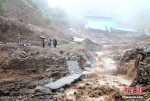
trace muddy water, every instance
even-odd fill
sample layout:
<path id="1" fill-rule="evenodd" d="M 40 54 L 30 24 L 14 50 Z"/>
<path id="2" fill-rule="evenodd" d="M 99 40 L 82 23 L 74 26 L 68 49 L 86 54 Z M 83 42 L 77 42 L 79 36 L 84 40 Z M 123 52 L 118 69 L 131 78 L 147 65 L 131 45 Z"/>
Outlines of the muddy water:
<path id="1" fill-rule="evenodd" d="M 117 68 L 117 64 L 112 58 L 112 56 L 111 51 L 105 50 L 102 52 L 96 52 L 97 56 L 96 57 L 97 62 L 94 64 L 93 64 L 91 69 L 85 73 L 85 79 L 82 81 L 71 86 L 70 88 L 66 89 L 65 94 L 62 96 L 65 96 L 66 99 L 71 99 L 71 101 L 76 101 L 75 98 L 74 92 L 78 93 L 80 96 L 77 98 L 80 99 L 82 101 L 109 101 L 113 99 L 113 94 L 118 91 L 121 92 L 122 92 L 123 88 L 130 85 L 131 84 L 133 80 L 132 78 L 128 78 L 129 74 L 125 75 L 116 75 L 118 76 L 113 75 Z M 104 92 L 98 96 L 94 95 L 94 92 L 96 92 L 96 90 L 101 90 Z M 92 94 L 92 98 L 91 96 Z"/>

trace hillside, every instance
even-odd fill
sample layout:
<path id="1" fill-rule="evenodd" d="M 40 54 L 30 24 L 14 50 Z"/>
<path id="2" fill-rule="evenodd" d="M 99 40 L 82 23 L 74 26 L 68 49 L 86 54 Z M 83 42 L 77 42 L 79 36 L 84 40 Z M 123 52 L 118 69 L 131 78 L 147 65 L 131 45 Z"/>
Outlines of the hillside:
<path id="1" fill-rule="evenodd" d="M 8 11 L 9 17 L 9 18 L 18 19 L 20 20 L 21 19 L 23 23 L 36 25 L 37 26 L 44 27 L 48 27 L 48 24 L 46 22 L 38 12 L 32 7 L 23 0 L 8 0 L 7 4 L 6 2 L 6 7 Z"/>
<path id="2" fill-rule="evenodd" d="M 69 33 L 69 31 L 67 31 L 66 27 L 54 21 L 49 24 L 47 23 L 43 17 L 39 14 L 37 10 L 32 7 L 31 5 L 26 2 L 26 0 L 9 0 L 3 5 L 5 5 L 8 15 L 7 17 L 0 17 L 0 37 L 1 35 L 0 41 L 4 42 L 6 38 L 8 41 L 9 42 L 17 42 L 17 37 L 20 33 L 21 34 L 23 35 L 23 39 L 25 44 L 40 45 L 41 45 L 41 41 L 39 37 L 41 35 L 47 38 L 50 37 L 51 39 L 56 38 L 57 38 L 58 42 L 58 44 L 67 43 L 72 40 L 69 36 L 66 36 L 67 33 Z"/>

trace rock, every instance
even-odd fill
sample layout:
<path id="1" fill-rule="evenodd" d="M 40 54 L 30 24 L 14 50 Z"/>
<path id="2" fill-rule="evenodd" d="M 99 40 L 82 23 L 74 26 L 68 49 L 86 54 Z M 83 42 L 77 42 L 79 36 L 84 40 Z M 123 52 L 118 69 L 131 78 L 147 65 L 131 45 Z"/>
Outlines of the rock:
<path id="1" fill-rule="evenodd" d="M 59 71 L 55 71 L 51 74 L 54 75 L 59 74 Z"/>
<path id="2" fill-rule="evenodd" d="M 85 62 L 87 63 L 83 66 L 86 67 L 91 67 L 91 62 Z"/>
<path id="3" fill-rule="evenodd" d="M 51 69 L 51 68 L 49 68 L 45 70 L 47 71 L 45 72 L 49 72 Z"/>
<path id="4" fill-rule="evenodd" d="M 31 97 L 34 98 L 34 95 L 32 93 Z"/>
<path id="5" fill-rule="evenodd" d="M 22 51 L 23 55 L 24 55 L 28 54 L 24 51 Z"/>
<path id="6" fill-rule="evenodd" d="M 8 89 L 11 91 L 18 91 L 18 88 L 16 87 L 14 88 Z"/>
<path id="7" fill-rule="evenodd" d="M 86 71 L 89 71 L 90 68 L 88 67 L 84 67 L 85 72 Z"/>
<path id="8" fill-rule="evenodd" d="M 49 83 L 50 83 L 54 82 L 53 78 L 50 78 L 48 79 Z"/>
<path id="9" fill-rule="evenodd" d="M 40 96 L 44 96 L 46 94 L 42 92 L 35 92 L 34 96 L 38 96 L 36 97 Z"/>
<path id="10" fill-rule="evenodd" d="M 65 52 L 63 51 L 59 51 L 60 54 L 63 54 Z"/>
<path id="11" fill-rule="evenodd" d="M 85 43 L 85 45 L 87 49 L 87 50 L 92 51 L 97 51 L 101 50 L 103 45 L 102 44 L 98 44 L 91 41 L 92 40 L 88 38 L 86 39 L 85 39 L 83 43 Z"/>
<path id="12" fill-rule="evenodd" d="M 11 57 L 15 58 L 15 54 L 11 54 Z"/>
<path id="13" fill-rule="evenodd" d="M 119 56 L 115 56 L 114 55 L 113 60 L 115 60 L 119 61 L 122 56 L 120 55 Z"/>
<path id="14" fill-rule="evenodd" d="M 54 66 L 58 67 L 61 65 L 57 64 Z"/>
<path id="15" fill-rule="evenodd" d="M 92 58 L 91 62 L 92 64 L 96 63 L 96 58 Z"/>
<path id="16" fill-rule="evenodd" d="M 92 94 L 90 95 L 88 96 L 92 98 L 94 97 L 94 94 Z"/>
<path id="17" fill-rule="evenodd" d="M 73 53 L 69 53 L 69 56 L 73 56 L 75 54 Z"/>
<path id="18" fill-rule="evenodd" d="M 57 98 L 54 98 L 53 101 L 57 101 Z"/>
<path id="19" fill-rule="evenodd" d="M 4 93 L 2 93 L 4 92 L 0 90 L 0 96 L 3 96 Z"/>
<path id="20" fill-rule="evenodd" d="M 65 61 L 66 60 L 62 57 L 61 57 L 58 59 L 59 63 L 64 63 Z"/>
<path id="21" fill-rule="evenodd" d="M 64 88 L 60 88 L 58 91 L 58 92 L 63 93 L 64 92 Z"/>
<path id="22" fill-rule="evenodd" d="M 35 88 L 35 92 L 41 92 L 48 95 L 51 94 L 52 94 L 52 92 L 49 88 L 42 86 L 38 86 Z"/>
<path id="23" fill-rule="evenodd" d="M 66 60 L 70 60 L 70 57 L 66 56 L 65 57 Z"/>
<path id="24" fill-rule="evenodd" d="M 86 62 L 85 58 L 83 57 L 85 56 L 80 55 L 80 59 L 78 61 L 78 65 L 82 68 L 83 68 Z"/>
<path id="25" fill-rule="evenodd" d="M 21 95 L 20 92 L 16 92 L 12 95 L 19 96 Z"/>
<path id="26" fill-rule="evenodd" d="M 7 96 L 11 95 L 10 94 L 10 93 L 7 89 L 5 92 L 4 90 L 4 95 Z"/>
<path id="27" fill-rule="evenodd" d="M 102 90 L 101 92 L 101 90 L 97 90 L 93 92 L 97 95 L 101 95 Z"/>
<path id="28" fill-rule="evenodd" d="M 17 89 L 19 89 L 23 87 L 21 86 L 23 85 L 19 84 L 17 85 Z"/>
<path id="29" fill-rule="evenodd" d="M 43 96 L 38 97 L 41 99 L 42 99 L 46 98 Z"/>

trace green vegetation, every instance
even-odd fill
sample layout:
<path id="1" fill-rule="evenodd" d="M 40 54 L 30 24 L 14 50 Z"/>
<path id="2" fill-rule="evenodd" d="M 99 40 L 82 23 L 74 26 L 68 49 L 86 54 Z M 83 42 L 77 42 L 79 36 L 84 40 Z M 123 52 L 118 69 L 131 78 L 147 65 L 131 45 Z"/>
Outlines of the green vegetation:
<path id="1" fill-rule="evenodd" d="M 5 2 L 6 4 L 7 0 L 0 0 L 0 15 L 6 17 L 8 16 L 8 14 L 7 10 L 5 6 Z"/>
<path id="2" fill-rule="evenodd" d="M 44 19 L 49 23 L 51 23 L 51 18 L 48 14 L 47 16 L 44 16 Z"/>
<path id="3" fill-rule="evenodd" d="M 33 1 L 35 0 L 26 0 L 33 8 L 38 9 L 39 9 L 38 5 Z"/>
<path id="4" fill-rule="evenodd" d="M 139 17 L 134 20 L 137 24 L 137 28 L 140 33 L 142 33 L 144 29 L 149 29 L 150 27 L 150 19 L 149 21 L 150 15 L 150 11 L 148 12 L 149 11 L 145 12 L 140 12 L 139 10 L 139 14 L 141 15 L 137 16 Z"/>
<path id="5" fill-rule="evenodd" d="M 59 7 L 57 7 L 53 8 L 49 6 L 46 0 L 26 0 L 28 3 L 29 4 L 38 11 L 41 16 L 43 16 L 43 17 L 45 20 L 46 21 L 49 23 L 51 23 L 53 21 L 57 22 L 64 25 L 64 26 L 69 27 L 70 25 L 70 21 L 68 16 L 65 10 Z"/>
<path id="6" fill-rule="evenodd" d="M 13 8 L 14 11 L 19 12 L 20 11 L 19 6 L 15 5 Z"/>
<path id="7" fill-rule="evenodd" d="M 60 23 L 66 26 L 67 27 L 71 26 L 70 25 L 70 19 L 67 14 L 65 10 L 63 8 L 59 7 L 55 7 L 52 12 L 52 16 L 53 16 L 55 21 Z"/>
<path id="8" fill-rule="evenodd" d="M 0 29 L 4 32 L 5 32 L 11 28 L 11 25 L 9 21 L 3 21 L 0 25 Z"/>

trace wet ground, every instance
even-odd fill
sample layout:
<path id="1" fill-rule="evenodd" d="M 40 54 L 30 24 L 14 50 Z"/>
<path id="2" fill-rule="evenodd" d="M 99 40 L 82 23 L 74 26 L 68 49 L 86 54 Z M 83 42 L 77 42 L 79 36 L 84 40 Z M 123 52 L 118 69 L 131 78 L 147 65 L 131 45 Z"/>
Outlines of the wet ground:
<path id="1" fill-rule="evenodd" d="M 0 82 L 0 93 L 1 97 L 0 100 L 5 101 L 12 99 L 14 101 L 16 100 L 23 101 L 56 101 L 55 99 L 57 99 L 57 101 L 113 101 L 113 100 L 118 92 L 122 94 L 122 90 L 126 87 L 129 87 L 133 81 L 134 78 L 136 74 L 135 71 L 132 71 L 132 67 L 134 67 L 134 60 L 132 60 L 122 66 L 122 68 L 119 68 L 118 64 L 118 60 L 114 60 L 114 57 L 119 56 L 125 52 L 126 50 L 131 48 L 134 44 L 129 43 L 129 44 L 107 45 L 103 46 L 103 49 L 102 49 L 98 51 L 91 51 L 91 53 L 95 59 L 97 61 L 92 63 L 90 68 L 85 68 L 84 72 L 79 67 L 76 61 L 68 61 L 65 63 L 69 66 L 68 70 L 69 69 L 70 74 L 80 74 L 81 72 L 86 76 L 80 80 L 70 84 L 69 86 L 63 87 L 54 92 L 53 93 L 51 89 L 44 88 L 43 85 L 45 85 L 57 80 L 58 79 L 62 77 L 64 77 L 63 72 L 61 75 L 59 71 L 55 72 L 55 70 L 31 70 L 24 72 L 25 71 L 2 70 L 0 72 L 3 77 L 1 77 Z M 118 69 L 124 72 L 126 73 L 118 73 Z M 64 74 L 67 74 L 68 71 L 64 71 Z M 60 49 L 63 47 L 59 47 L 56 49 Z M 72 45 L 74 45 L 73 42 Z M 78 46 L 73 46 L 76 47 Z M 64 75 L 67 76 L 69 75 Z"/>
<path id="2" fill-rule="evenodd" d="M 117 69 L 118 61 L 114 61 L 113 58 L 113 56 L 117 55 L 119 53 L 113 54 L 114 50 L 108 50 L 103 49 L 103 51 L 92 53 L 94 54 L 97 61 L 96 63 L 92 64 L 92 67 L 87 71 L 83 72 L 84 75 L 85 73 L 85 78 L 81 81 L 73 85 L 65 90 L 65 92 L 58 95 L 57 96 L 59 99 L 59 101 L 63 101 L 61 100 L 67 101 L 67 99 L 70 101 L 76 101 L 77 98 L 78 100 L 79 101 L 111 101 L 114 97 L 117 92 L 121 92 L 122 94 L 122 89 L 123 91 L 124 87 L 127 87 L 132 84 L 133 78 L 129 78 L 124 75 L 116 75 L 117 73 Z M 63 97 L 64 96 L 66 97 Z"/>

